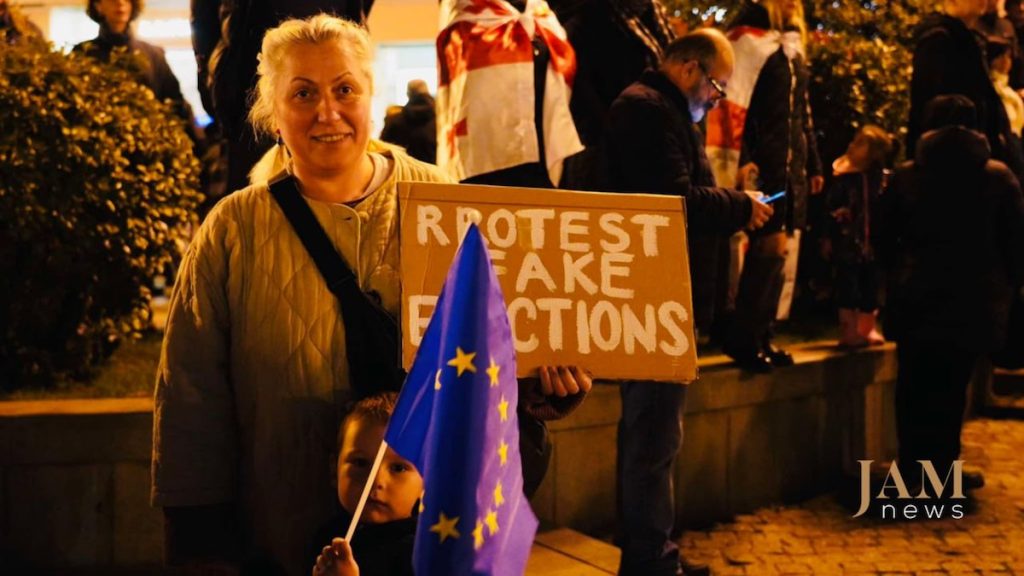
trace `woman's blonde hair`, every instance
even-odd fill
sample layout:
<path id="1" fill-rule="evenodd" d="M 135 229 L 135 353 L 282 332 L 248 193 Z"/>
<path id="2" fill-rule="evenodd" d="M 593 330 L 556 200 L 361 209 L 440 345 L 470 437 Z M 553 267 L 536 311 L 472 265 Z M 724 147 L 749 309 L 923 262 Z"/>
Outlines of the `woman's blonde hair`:
<path id="1" fill-rule="evenodd" d="M 291 48 L 303 44 L 313 44 L 336 43 L 346 55 L 354 59 L 361 70 L 369 80 L 371 94 L 373 86 L 373 48 L 367 31 L 359 25 L 347 20 L 326 14 L 320 14 L 306 19 L 290 19 L 267 31 L 263 39 L 257 71 L 258 81 L 252 96 L 253 101 L 249 114 L 249 120 L 257 133 L 273 134 L 277 128 L 274 118 L 274 92 L 283 61 Z"/>
<path id="2" fill-rule="evenodd" d="M 783 8 L 782 3 L 786 0 L 761 0 L 760 3 L 768 12 L 770 24 L 772 29 L 781 31 L 796 28 L 800 33 L 803 43 L 806 44 L 807 36 L 807 28 L 802 0 L 796 2 L 796 9 L 790 21 L 785 21 L 783 13 Z"/>

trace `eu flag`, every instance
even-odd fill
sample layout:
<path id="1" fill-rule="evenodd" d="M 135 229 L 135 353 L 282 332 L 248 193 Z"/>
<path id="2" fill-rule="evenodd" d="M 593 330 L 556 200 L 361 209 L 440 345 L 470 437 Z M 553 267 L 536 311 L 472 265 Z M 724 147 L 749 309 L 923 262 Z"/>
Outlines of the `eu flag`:
<path id="1" fill-rule="evenodd" d="M 424 478 L 425 488 L 414 548 L 413 568 L 417 576 L 498 575 L 523 575 L 538 523 L 523 494 L 517 413 L 518 390 L 514 350 L 503 296 L 479 231 L 474 224 L 468 231 L 450 269 L 435 310 L 386 431 L 385 441 L 398 453 L 415 464 Z"/>

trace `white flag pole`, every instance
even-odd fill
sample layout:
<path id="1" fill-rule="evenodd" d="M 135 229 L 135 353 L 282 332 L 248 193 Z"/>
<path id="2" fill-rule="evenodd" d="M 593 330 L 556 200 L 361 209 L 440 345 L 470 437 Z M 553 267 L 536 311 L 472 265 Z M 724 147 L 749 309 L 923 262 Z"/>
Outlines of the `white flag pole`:
<path id="1" fill-rule="evenodd" d="M 351 543 L 355 530 L 360 518 L 369 495 L 375 483 L 377 474 L 384 455 L 388 447 L 387 442 L 382 440 L 381 444 L 372 466 L 370 472 L 348 529 L 345 538 L 347 542 Z"/>

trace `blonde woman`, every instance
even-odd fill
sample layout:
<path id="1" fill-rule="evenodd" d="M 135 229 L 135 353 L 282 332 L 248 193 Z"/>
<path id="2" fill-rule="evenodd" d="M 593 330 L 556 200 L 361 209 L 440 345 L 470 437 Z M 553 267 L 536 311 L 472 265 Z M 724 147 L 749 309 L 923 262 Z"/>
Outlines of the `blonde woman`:
<path id="1" fill-rule="evenodd" d="M 820 193 L 824 182 L 812 127 L 808 96 L 809 72 L 805 48 L 806 29 L 802 4 L 797 0 L 763 0 L 744 6 L 729 27 L 728 34 L 736 51 L 736 69 L 726 101 L 708 122 L 713 123 L 735 116 L 735 108 L 746 108 L 743 127 L 729 127 L 735 149 L 722 157 L 732 158 L 731 175 L 716 174 L 720 185 L 733 185 L 737 180 L 737 172 L 760 174 L 753 188 L 769 194 L 785 191 L 785 196 L 773 204 L 775 214 L 764 227 L 752 233 L 736 297 L 735 316 L 724 338 L 723 349 L 744 368 L 758 372 L 770 371 L 773 367 L 793 364 L 792 356 L 771 344 L 771 325 L 775 318 L 784 281 L 783 268 L 786 258 L 787 236 L 806 225 L 808 195 Z M 721 149 L 709 137 L 709 153 L 715 166 L 724 166 L 715 156 Z M 709 135 L 723 132 L 709 129 Z"/>
<path id="2" fill-rule="evenodd" d="M 330 290 L 270 191 L 280 184 L 294 187 L 356 276 L 359 289 L 374 296 L 393 318 L 399 313 L 399 293 L 396 189 L 398 181 L 449 181 L 437 169 L 370 138 L 370 103 L 373 90 L 372 49 L 367 31 L 350 22 L 322 14 L 306 20 L 290 20 L 267 32 L 262 44 L 252 125 L 278 139 L 268 164 L 282 167 L 277 173 L 224 199 L 210 212 L 183 260 L 173 294 L 155 393 L 152 502 L 166 511 L 166 558 L 170 564 L 221 564 L 231 572 L 241 559 L 260 558 L 290 574 L 308 573 L 305 556 L 315 530 L 333 515 L 337 499 L 331 483 L 331 454 L 344 403 L 354 395 L 352 379 L 340 302 Z M 551 389 L 564 395 L 590 387 L 589 378 L 575 370 L 546 381 Z"/>

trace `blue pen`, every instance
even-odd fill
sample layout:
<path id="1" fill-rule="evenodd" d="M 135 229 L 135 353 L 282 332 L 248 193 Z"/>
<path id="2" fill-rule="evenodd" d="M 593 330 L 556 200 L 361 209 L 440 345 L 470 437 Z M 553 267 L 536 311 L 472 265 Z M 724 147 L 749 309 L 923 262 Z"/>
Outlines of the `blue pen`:
<path id="1" fill-rule="evenodd" d="M 766 198 L 763 198 L 761 201 L 766 204 L 770 204 L 784 197 L 787 191 L 783 190 L 772 195 Z"/>

